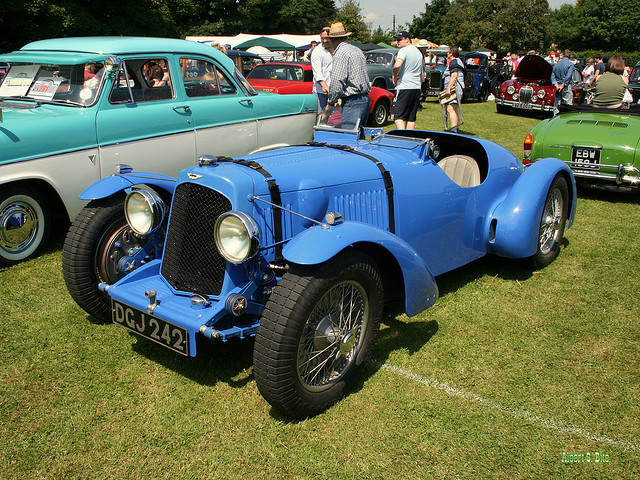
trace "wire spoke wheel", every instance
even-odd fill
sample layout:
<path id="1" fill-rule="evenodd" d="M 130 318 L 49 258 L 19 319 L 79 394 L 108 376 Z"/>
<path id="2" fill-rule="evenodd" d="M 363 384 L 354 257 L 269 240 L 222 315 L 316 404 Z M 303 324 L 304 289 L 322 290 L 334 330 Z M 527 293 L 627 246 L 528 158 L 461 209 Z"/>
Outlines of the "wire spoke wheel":
<path id="1" fill-rule="evenodd" d="M 561 229 L 563 217 L 563 199 L 559 188 L 554 188 L 549 194 L 544 207 L 540 229 L 539 246 L 540 252 L 547 255 L 559 240 L 559 238 L 562 234 Z"/>
<path id="2" fill-rule="evenodd" d="M 530 268 L 539 269 L 543 268 L 550 264 L 556 258 L 559 253 L 568 215 L 569 203 L 569 192 L 567 182 L 563 176 L 558 174 L 554 179 L 550 187 L 544 204 L 541 212 L 537 246 L 537 250 L 535 254 L 524 261 Z"/>
<path id="3" fill-rule="evenodd" d="M 334 287 L 325 294 L 310 314 L 301 338 L 298 353 L 298 375 L 303 386 L 310 391 L 323 391 L 341 379 L 345 372 L 352 364 L 362 344 L 362 331 L 366 326 L 368 307 L 368 301 L 363 286 L 354 282 L 346 282 Z"/>
<path id="4" fill-rule="evenodd" d="M 323 264 L 311 266 L 293 266 L 282 278 L 271 294 L 262 316 L 256 337 L 254 352 L 254 374 L 258 388 L 265 399 L 275 408 L 292 417 L 304 418 L 318 414 L 337 402 L 352 389 L 372 347 L 382 314 L 383 294 L 382 280 L 375 262 L 367 255 L 354 251 L 345 251 Z"/>

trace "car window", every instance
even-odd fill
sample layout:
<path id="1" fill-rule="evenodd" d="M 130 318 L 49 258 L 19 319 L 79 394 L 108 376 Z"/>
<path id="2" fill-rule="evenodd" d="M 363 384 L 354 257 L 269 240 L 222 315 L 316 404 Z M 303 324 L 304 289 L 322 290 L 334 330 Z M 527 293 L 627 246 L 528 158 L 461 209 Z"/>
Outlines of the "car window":
<path id="1" fill-rule="evenodd" d="M 301 67 L 293 65 L 266 64 L 264 65 L 258 65 L 248 74 L 247 78 L 252 79 L 267 79 L 274 80 L 297 81 L 304 81 L 304 72 Z"/>
<path id="2" fill-rule="evenodd" d="M 221 68 L 211 62 L 199 59 L 185 58 L 181 58 L 180 62 L 185 90 L 188 97 L 198 97 L 220 95 L 236 93 L 236 87 Z"/>
<path id="3" fill-rule="evenodd" d="M 117 73 L 109 98 L 110 103 L 140 103 L 154 101 L 168 100 L 174 97 L 172 80 L 169 62 L 164 58 L 141 58 L 124 60 Z"/>
<path id="4" fill-rule="evenodd" d="M 366 54 L 366 59 L 368 64 L 387 65 L 391 64 L 393 57 L 393 53 L 379 52 L 371 52 Z"/>
<path id="5" fill-rule="evenodd" d="M 629 81 L 633 82 L 637 82 L 640 81 L 640 67 L 634 67 L 634 68 L 631 73 L 629 79 Z"/>
<path id="6" fill-rule="evenodd" d="M 255 66 L 260 64 L 264 62 L 261 58 L 249 57 L 239 57 L 241 58 L 242 66 L 242 71 L 245 75 L 249 73 Z"/>
<path id="7" fill-rule="evenodd" d="M 14 97 L 29 98 L 35 101 L 78 106 L 88 106 L 94 104 L 103 81 L 104 73 L 103 63 L 97 62 L 90 62 L 72 65 L 16 62 L 8 70 L 3 79 L 0 75 L 0 97 Z"/>

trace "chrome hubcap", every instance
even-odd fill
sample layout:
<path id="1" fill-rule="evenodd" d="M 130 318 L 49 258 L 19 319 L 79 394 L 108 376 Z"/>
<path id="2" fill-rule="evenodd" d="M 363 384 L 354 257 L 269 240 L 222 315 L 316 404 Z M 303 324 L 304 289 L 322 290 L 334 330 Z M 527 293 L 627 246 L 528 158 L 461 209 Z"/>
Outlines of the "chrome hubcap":
<path id="1" fill-rule="evenodd" d="M 561 193 L 558 189 L 554 189 L 550 194 L 543 211 L 540 231 L 539 246 L 542 254 L 546 254 L 551 251 L 555 243 L 559 240 L 560 228 L 562 221 L 563 201 Z"/>
<path id="2" fill-rule="evenodd" d="M 28 204 L 16 201 L 5 206 L 0 214 L 0 247 L 6 251 L 12 253 L 18 253 L 27 249 L 32 243 L 38 232 L 38 219 L 36 211 Z"/>
<path id="3" fill-rule="evenodd" d="M 297 360 L 298 375 L 303 386 L 310 391 L 322 391 L 339 381 L 355 360 L 362 343 L 368 315 L 368 302 L 366 293 L 360 284 L 353 282 L 345 282 L 331 288 L 314 307 L 304 328 L 298 349 Z"/>

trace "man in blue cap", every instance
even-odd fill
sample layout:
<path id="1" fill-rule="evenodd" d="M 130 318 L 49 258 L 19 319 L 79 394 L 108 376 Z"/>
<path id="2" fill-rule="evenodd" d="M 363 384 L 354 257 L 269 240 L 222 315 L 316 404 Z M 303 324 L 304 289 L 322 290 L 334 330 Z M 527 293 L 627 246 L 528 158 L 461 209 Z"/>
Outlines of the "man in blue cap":
<path id="1" fill-rule="evenodd" d="M 419 49 L 412 44 L 411 35 L 406 31 L 402 31 L 396 37 L 400 48 L 393 67 L 393 81 L 396 86 L 395 93 L 391 109 L 391 114 L 398 129 L 415 129 L 416 116 L 420 103 L 421 87 L 425 77 L 423 55 Z"/>

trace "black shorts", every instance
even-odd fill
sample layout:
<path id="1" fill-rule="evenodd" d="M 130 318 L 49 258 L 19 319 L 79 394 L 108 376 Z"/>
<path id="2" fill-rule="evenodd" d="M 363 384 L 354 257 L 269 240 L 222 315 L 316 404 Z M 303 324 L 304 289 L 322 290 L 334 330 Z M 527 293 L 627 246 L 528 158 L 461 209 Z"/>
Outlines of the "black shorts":
<path id="1" fill-rule="evenodd" d="M 393 119 L 401 119 L 408 122 L 415 122 L 418 108 L 419 108 L 421 91 L 420 89 L 410 89 L 408 90 L 396 90 L 392 104 L 391 111 L 391 115 Z"/>

